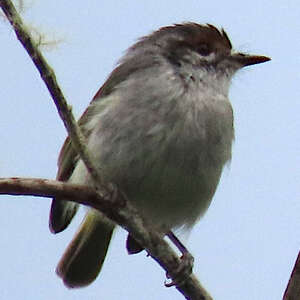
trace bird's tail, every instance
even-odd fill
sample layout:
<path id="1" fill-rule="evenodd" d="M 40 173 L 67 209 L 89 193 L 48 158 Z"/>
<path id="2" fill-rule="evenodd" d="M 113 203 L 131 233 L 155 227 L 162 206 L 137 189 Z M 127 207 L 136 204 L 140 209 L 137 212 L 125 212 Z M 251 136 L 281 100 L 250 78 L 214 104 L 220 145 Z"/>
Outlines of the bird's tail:
<path id="1" fill-rule="evenodd" d="M 63 280 L 66 286 L 73 288 L 86 286 L 95 280 L 101 269 L 107 252 L 114 228 L 114 224 L 108 220 L 105 216 L 101 215 L 97 211 L 90 210 L 87 214 L 83 222 L 78 231 L 64 253 L 57 267 L 56 272 Z"/>

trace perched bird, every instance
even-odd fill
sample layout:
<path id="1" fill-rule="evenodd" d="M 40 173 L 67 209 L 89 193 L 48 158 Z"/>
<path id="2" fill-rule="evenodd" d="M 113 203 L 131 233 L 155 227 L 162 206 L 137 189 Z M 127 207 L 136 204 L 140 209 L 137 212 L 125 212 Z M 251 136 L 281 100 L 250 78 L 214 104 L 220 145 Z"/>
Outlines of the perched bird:
<path id="1" fill-rule="evenodd" d="M 79 124 L 87 139 L 88 147 L 107 182 L 113 182 L 126 194 L 129 200 L 152 227 L 163 235 L 175 228 L 189 228 L 195 224 L 208 208 L 215 192 L 224 166 L 230 159 L 234 133 L 232 108 L 228 98 L 228 92 L 231 80 L 236 71 L 244 67 L 268 61 L 268 57 L 240 53 L 233 51 L 231 43 L 225 31 L 208 24 L 183 23 L 162 28 L 142 38 L 127 51 L 94 98 L 80 119 Z M 112 221 L 93 209 L 89 209 L 78 231 L 58 264 L 57 273 L 68 287 L 80 287 L 90 284 L 97 276 L 103 264 L 115 225 Z M 57 180 L 81 184 L 91 184 L 91 177 L 73 147 L 68 137 L 62 148 L 58 162 Z M 50 230 L 55 233 L 62 231 L 67 227 L 77 210 L 77 204 L 64 200 L 73 200 L 55 198 L 52 203 L 50 215 Z M 127 240 L 127 248 L 130 254 L 138 252 L 143 249 L 130 234 Z"/>

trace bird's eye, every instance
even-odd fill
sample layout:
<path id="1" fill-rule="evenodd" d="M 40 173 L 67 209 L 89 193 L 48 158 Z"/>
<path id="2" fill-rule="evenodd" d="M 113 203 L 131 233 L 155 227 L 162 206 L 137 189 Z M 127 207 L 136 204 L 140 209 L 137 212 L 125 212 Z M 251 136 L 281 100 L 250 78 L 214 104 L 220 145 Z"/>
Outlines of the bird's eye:
<path id="1" fill-rule="evenodd" d="M 211 52 L 211 50 L 207 44 L 200 44 L 197 49 L 197 51 L 200 55 L 204 56 L 208 56 Z"/>

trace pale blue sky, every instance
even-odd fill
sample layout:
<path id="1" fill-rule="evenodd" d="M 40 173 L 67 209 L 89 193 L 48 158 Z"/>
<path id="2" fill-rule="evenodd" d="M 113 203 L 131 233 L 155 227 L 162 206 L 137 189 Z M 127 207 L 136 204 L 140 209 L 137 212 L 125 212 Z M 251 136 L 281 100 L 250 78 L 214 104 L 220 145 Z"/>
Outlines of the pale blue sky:
<path id="1" fill-rule="evenodd" d="M 195 273 L 215 299 L 246 300 L 281 299 L 300 246 L 299 158 L 300 150 L 299 128 L 300 96 L 300 10 L 299 1 L 203 1 L 75 1 L 25 0 L 31 3 L 24 16 L 27 23 L 46 32 L 49 38 L 64 39 L 56 48 L 45 53 L 68 100 L 72 104 L 76 118 L 80 115 L 124 51 L 138 38 L 161 26 L 183 21 L 209 22 L 225 29 L 237 50 L 271 56 L 272 62 L 243 69 L 234 79 L 230 94 L 235 114 L 236 138 L 231 166 L 225 170 L 224 175 L 209 211 L 190 234 L 188 246 L 195 257 Z M 55 236 L 48 231 L 48 217 L 50 200 L 30 197 L 17 197 L 1 196 L 0 205 L 0 266 L 0 299 L 112 299 L 184 299 L 174 288 L 167 289 L 163 286 L 164 272 L 144 253 L 132 256 L 127 255 L 125 249 L 125 234 L 122 229 L 116 233 L 101 275 L 91 286 L 78 290 L 67 290 L 54 272 L 58 260 L 80 222 L 81 214 L 67 231 Z M 52 102 L 35 68 L 6 22 L 0 20 L 1 59 L 0 80 L 1 117 L 0 122 L 0 176 L 24 176 L 55 178 L 57 156 L 66 134 Z"/>

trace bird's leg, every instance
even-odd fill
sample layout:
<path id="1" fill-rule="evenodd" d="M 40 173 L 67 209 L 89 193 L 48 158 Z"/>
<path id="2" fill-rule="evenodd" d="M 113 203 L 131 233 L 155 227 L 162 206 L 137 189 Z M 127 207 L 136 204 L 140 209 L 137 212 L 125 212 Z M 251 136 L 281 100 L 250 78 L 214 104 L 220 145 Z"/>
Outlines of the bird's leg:
<path id="1" fill-rule="evenodd" d="M 176 271 L 176 275 L 172 282 L 168 283 L 165 282 L 165 287 L 169 287 L 182 284 L 188 278 L 192 272 L 194 262 L 194 258 L 188 250 L 182 243 L 175 235 L 172 231 L 170 231 L 166 234 L 168 237 L 182 254 L 181 258 L 181 262 L 177 270 Z M 170 276 L 168 273 L 167 275 L 168 279 Z"/>

